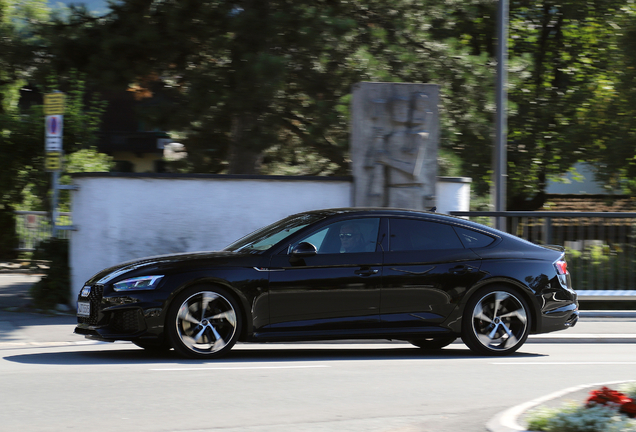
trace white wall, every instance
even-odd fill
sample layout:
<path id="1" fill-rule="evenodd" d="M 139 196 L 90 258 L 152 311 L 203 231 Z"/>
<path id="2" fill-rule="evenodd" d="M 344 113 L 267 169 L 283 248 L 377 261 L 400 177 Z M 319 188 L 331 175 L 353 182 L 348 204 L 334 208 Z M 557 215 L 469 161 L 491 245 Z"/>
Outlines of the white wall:
<path id="1" fill-rule="evenodd" d="M 352 184 L 349 178 L 324 179 L 301 177 L 200 176 L 79 174 L 74 177 L 74 182 L 79 188 L 73 195 L 72 204 L 73 224 L 76 228 L 71 237 L 70 258 L 72 285 L 72 299 L 76 297 L 84 282 L 103 268 L 125 261 L 147 256 L 171 253 L 221 249 L 233 241 L 263 226 L 292 214 L 312 209 L 346 207 L 351 204 Z"/>
<path id="2" fill-rule="evenodd" d="M 448 214 L 452 211 L 470 211 L 470 196 L 472 179 L 467 177 L 438 177 L 436 187 L 436 205 L 438 213 Z"/>
<path id="3" fill-rule="evenodd" d="M 221 249 L 237 239 L 259 228 L 292 214 L 313 209 L 347 207 L 352 205 L 352 182 L 350 178 L 336 178 L 257 176 L 173 175 L 88 173 L 75 175 L 74 182 L 79 190 L 73 192 L 72 205 L 73 224 L 77 230 L 72 232 L 70 248 L 72 299 L 76 297 L 85 281 L 102 269 L 132 259 L 163 254 Z M 454 210 L 468 211 L 470 196 L 470 178 L 442 178 L 437 181 L 437 212 L 444 213 Z"/>

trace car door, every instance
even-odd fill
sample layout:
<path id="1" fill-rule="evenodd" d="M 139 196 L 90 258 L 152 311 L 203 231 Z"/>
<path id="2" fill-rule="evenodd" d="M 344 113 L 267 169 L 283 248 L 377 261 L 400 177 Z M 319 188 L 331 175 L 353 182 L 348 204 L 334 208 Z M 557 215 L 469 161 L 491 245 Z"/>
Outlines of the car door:
<path id="1" fill-rule="evenodd" d="M 301 331 L 352 330 L 377 325 L 379 321 L 382 253 L 377 245 L 380 218 L 359 218 L 335 222 L 316 230 L 291 244 L 288 250 L 272 257 L 270 265 L 269 295 L 270 313 L 270 330 Z M 315 255 L 295 260 L 290 252 L 299 243 L 311 243 L 316 249 Z M 358 239 L 358 247 L 345 250 L 343 243 L 354 239 Z"/>
<path id="2" fill-rule="evenodd" d="M 413 327 L 424 326 L 443 322 L 455 307 L 465 292 L 479 278 L 480 259 L 475 253 L 465 247 L 451 225 L 422 219 L 390 218 L 388 222 L 389 238 L 387 249 L 384 254 L 383 275 L 383 285 L 381 299 L 381 320 L 384 327 Z"/>

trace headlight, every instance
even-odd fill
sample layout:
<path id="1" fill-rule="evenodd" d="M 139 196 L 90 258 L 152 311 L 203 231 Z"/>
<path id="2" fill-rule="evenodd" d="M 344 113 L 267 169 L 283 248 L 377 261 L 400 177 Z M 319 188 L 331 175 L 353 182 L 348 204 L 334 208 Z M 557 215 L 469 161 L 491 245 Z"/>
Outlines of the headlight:
<path id="1" fill-rule="evenodd" d="M 158 286 L 159 282 L 163 277 L 163 275 L 153 275 L 151 276 L 144 276 L 136 277 L 128 279 L 115 283 L 113 287 L 115 291 L 121 291 L 144 290 L 150 290 L 154 289 Z"/>

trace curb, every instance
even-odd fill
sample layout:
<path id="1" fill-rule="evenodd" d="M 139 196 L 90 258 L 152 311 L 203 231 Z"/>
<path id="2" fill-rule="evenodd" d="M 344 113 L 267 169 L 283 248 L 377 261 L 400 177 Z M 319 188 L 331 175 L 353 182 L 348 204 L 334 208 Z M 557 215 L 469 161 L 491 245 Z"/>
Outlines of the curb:
<path id="1" fill-rule="evenodd" d="M 528 432 L 525 427 L 521 426 L 518 421 L 524 414 L 544 403 L 555 399 L 562 398 L 570 394 L 595 387 L 609 386 L 636 381 L 636 380 L 625 380 L 623 381 L 615 381 L 600 383 L 588 384 L 567 388 L 547 395 L 518 405 L 510 408 L 495 415 L 486 425 L 487 430 L 491 432 Z"/>
<path id="2" fill-rule="evenodd" d="M 579 310 L 579 314 L 580 318 L 636 318 L 636 310 L 632 311 L 633 310 Z"/>

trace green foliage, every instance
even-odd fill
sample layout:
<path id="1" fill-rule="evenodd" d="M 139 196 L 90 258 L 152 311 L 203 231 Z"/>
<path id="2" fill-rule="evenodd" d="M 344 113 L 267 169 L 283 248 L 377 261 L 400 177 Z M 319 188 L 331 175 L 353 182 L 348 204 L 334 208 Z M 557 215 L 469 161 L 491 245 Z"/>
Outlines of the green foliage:
<path id="1" fill-rule="evenodd" d="M 571 403 L 559 408 L 540 408 L 530 413 L 527 419 L 528 426 L 528 430 L 533 431 L 560 432 L 636 432 L 636 421 L 618 413 L 617 409 L 603 405 L 596 405 L 592 407 L 587 407 L 577 404 Z"/>
<path id="2" fill-rule="evenodd" d="M 38 55 L 37 49 L 40 42 L 35 33 L 33 24 L 47 18 L 48 12 L 46 5 L 46 0 L 0 0 L 0 115 L 16 107 L 18 102 L 17 91 L 28 77 L 36 62 Z"/>
<path id="3" fill-rule="evenodd" d="M 462 171 L 461 166 L 462 162 L 460 158 L 455 153 L 443 148 L 439 150 L 437 162 L 438 162 L 438 176 L 455 177 L 462 177 Z"/>
<path id="4" fill-rule="evenodd" d="M 285 1 L 167 1 L 128 0 L 110 3 L 109 12 L 97 19 L 85 9 L 75 7 L 38 28 L 29 41 L 38 36 L 41 46 L 27 49 L 31 60 L 12 64 L 38 64 L 34 78 L 53 72 L 65 78 L 76 68 L 101 87 L 129 90 L 146 103 L 143 116 L 152 127 L 177 132 L 190 158 L 171 164 L 177 171 L 330 175 L 348 173 L 348 122 L 351 85 L 360 81 L 429 82 L 441 85 L 441 123 L 442 171 L 451 151 L 461 159 L 459 173 L 473 178 L 473 190 L 482 197 L 490 190 L 494 107 L 496 3 L 491 0 L 452 1 L 444 0 Z M 537 209 L 544 202 L 547 180 L 566 172 L 576 161 L 594 162 L 600 179 L 610 187 L 636 191 L 635 115 L 636 111 L 636 7 L 631 0 L 543 1 L 511 0 L 509 38 L 508 209 Z M 68 153 L 90 145 L 98 116 L 88 117 L 87 129 L 68 123 Z"/>
<path id="5" fill-rule="evenodd" d="M 44 169 L 45 150 L 44 145 L 44 121 L 43 106 L 35 105 L 26 110 L 21 110 L 16 106 L 1 115 L 0 156 L 6 163 L 0 173 L 0 204 L 10 204 L 20 209 L 35 210 L 49 210 L 50 176 Z M 84 75 L 72 71 L 68 78 L 63 80 L 49 77 L 47 86 L 43 86 L 45 92 L 61 89 L 67 93 L 63 132 L 63 145 L 70 166 L 63 168 L 66 173 L 86 171 L 92 169 L 107 171 L 112 166 L 107 155 L 98 155 L 90 145 L 94 144 L 105 105 L 96 95 L 89 101 L 85 101 L 85 84 Z M 60 205 L 64 208 L 68 208 L 68 193 L 60 196 Z M 67 184 L 71 181 L 68 176 L 62 176 L 62 182 Z M 79 150 L 85 150 L 76 156 L 72 155 Z"/>
<path id="6" fill-rule="evenodd" d="M 33 255 L 33 259 L 38 260 L 44 260 L 49 262 L 49 268 L 44 276 L 31 289 L 31 296 L 33 300 L 33 304 L 37 309 L 50 310 L 55 309 L 56 305 L 61 304 L 69 304 L 70 298 L 70 271 L 68 255 L 69 251 L 69 241 L 64 239 L 51 238 L 40 243 L 37 247 Z"/>
<path id="7" fill-rule="evenodd" d="M 564 432 L 636 432 L 636 420 L 619 413 L 618 403 L 605 405 L 601 404 L 586 405 L 570 401 L 562 406 L 553 408 L 541 406 L 529 412 L 526 418 L 528 431 Z M 628 382 L 617 386 L 622 394 L 632 399 L 636 396 L 636 383 Z"/>
<path id="8" fill-rule="evenodd" d="M 18 236 L 16 232 L 16 224 L 15 219 L 10 207 L 8 208 L 4 207 L 0 207 L 0 259 L 5 260 L 9 260 L 17 258 L 17 253 L 15 250 L 18 246 Z"/>
<path id="9" fill-rule="evenodd" d="M 636 400 L 636 382 L 631 382 L 627 383 L 624 383 L 619 386 L 618 389 L 630 398 L 634 400 Z"/>

